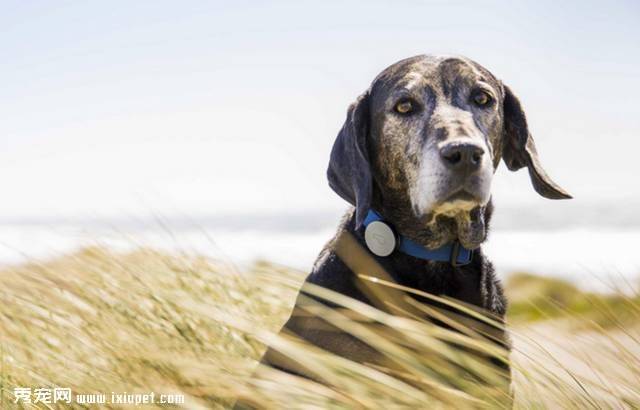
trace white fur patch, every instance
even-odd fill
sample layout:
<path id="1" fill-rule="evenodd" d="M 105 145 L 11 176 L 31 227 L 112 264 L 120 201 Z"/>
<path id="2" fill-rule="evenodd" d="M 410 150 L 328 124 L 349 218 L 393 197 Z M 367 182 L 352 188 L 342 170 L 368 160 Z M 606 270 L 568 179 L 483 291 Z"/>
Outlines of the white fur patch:
<path id="1" fill-rule="evenodd" d="M 410 188 L 410 198 L 414 211 L 418 215 L 422 215 L 433 209 L 437 204 L 438 193 L 437 189 L 443 182 L 439 176 L 442 174 L 438 172 L 438 165 L 440 161 L 439 156 L 435 149 L 429 149 L 429 147 L 425 147 L 421 163 L 415 183 Z"/>

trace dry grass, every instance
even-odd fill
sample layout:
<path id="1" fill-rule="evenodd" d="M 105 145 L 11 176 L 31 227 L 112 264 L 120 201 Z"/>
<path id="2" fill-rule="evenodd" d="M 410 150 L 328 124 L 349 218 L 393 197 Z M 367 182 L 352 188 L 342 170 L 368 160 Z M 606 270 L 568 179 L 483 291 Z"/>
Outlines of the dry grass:
<path id="1" fill-rule="evenodd" d="M 382 313 L 330 294 L 324 296 L 358 311 L 370 320 L 392 326 L 403 334 L 403 342 L 370 336 L 367 329 L 326 312 L 322 314 L 380 349 L 407 371 L 403 378 L 330 355 L 275 334 L 289 314 L 304 273 L 260 262 L 247 271 L 201 257 L 171 256 L 146 250 L 124 255 L 103 249 L 93 248 L 42 264 L 34 263 L 0 271 L 0 408 L 53 408 L 57 406 L 14 404 L 14 387 L 70 387 L 74 393 L 144 392 L 186 394 L 185 408 L 226 408 L 240 395 L 267 408 L 489 408 L 501 406 L 490 396 L 480 396 L 470 383 L 440 365 L 443 357 L 463 363 L 475 372 L 484 372 L 470 356 L 450 352 L 442 341 L 455 336 L 437 331 L 423 323 Z M 616 304 L 594 303 L 601 316 L 572 313 L 571 309 L 557 304 L 553 315 L 548 318 L 536 316 L 531 325 L 521 306 L 513 327 L 514 349 L 513 358 L 516 408 L 640 408 L 640 335 L 634 319 L 640 316 L 637 298 L 619 295 Z M 265 341 L 308 365 L 323 379 L 332 381 L 330 387 L 266 369 L 250 377 L 264 348 Z M 473 338 L 458 341 L 477 349 L 492 349 Z M 484 377 L 491 380 L 491 372 L 485 371 Z M 624 321 L 616 320 L 624 310 Z M 405 383 L 409 375 L 416 383 Z"/>

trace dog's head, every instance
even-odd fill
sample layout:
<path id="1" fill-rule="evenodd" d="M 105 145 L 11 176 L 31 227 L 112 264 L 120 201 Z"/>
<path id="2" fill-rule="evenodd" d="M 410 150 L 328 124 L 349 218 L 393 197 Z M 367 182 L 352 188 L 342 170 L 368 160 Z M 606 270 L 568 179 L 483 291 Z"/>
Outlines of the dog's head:
<path id="1" fill-rule="evenodd" d="M 432 249 L 458 238 L 467 248 L 476 248 L 486 238 L 485 210 L 489 203 L 491 183 L 495 170 L 502 158 L 511 171 L 527 166 L 535 190 L 542 196 L 553 199 L 571 198 L 568 194 L 548 177 L 540 164 L 533 139 L 529 133 L 524 112 L 517 97 L 488 71 L 473 61 L 457 57 L 418 56 L 398 62 L 383 71 L 349 109 L 347 118 L 333 146 L 328 172 L 331 189 L 356 207 L 356 225 L 360 227 L 370 207 L 379 211 L 402 233 Z"/>

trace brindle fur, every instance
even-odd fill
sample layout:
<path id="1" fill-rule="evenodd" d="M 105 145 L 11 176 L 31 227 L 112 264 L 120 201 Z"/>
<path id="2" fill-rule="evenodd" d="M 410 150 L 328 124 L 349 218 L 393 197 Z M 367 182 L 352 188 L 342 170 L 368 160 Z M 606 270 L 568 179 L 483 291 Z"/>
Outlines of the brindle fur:
<path id="1" fill-rule="evenodd" d="M 490 157 L 491 176 L 502 158 L 512 171 L 527 166 L 534 188 L 543 196 L 556 199 L 570 196 L 550 179 L 540 165 L 522 108 L 514 94 L 488 71 L 473 61 L 460 57 L 440 57 L 423 55 L 403 60 L 384 70 L 349 109 L 347 118 L 335 142 L 328 170 L 329 183 L 335 192 L 355 206 L 346 214 L 335 237 L 348 230 L 365 247 L 362 222 L 369 209 L 374 208 L 403 235 L 429 248 L 438 247 L 457 239 L 466 247 L 475 249 L 472 261 L 467 266 L 454 267 L 448 263 L 422 260 L 397 251 L 384 258 L 374 257 L 399 284 L 436 295 L 447 296 L 486 310 L 499 318 L 504 318 L 507 302 L 491 262 L 487 260 L 479 246 L 486 239 L 493 208 L 490 200 L 469 209 L 451 214 L 441 214 L 428 210 L 420 215 L 409 194 L 418 177 L 425 150 L 437 143 L 471 135 L 484 143 Z M 307 318 L 294 316 L 284 325 L 285 329 L 322 348 L 355 360 L 369 360 L 378 353 L 346 333 L 323 331 L 311 325 Z M 333 239 L 323 249 L 306 281 L 344 294 L 367 303 L 371 303 L 354 283 L 354 275 L 332 249 Z M 408 93 L 421 104 L 421 112 L 410 120 L 395 114 L 392 109 L 399 97 Z M 489 109 L 480 109 L 472 105 L 468 97 L 478 82 L 482 82 L 491 90 L 495 105 Z M 439 186 L 430 191 L 446 203 L 447 189 L 456 181 L 449 175 L 440 175 L 437 180 Z M 271 359 L 277 354 L 270 349 L 262 362 L 278 365 Z M 469 190 L 487 181 L 474 181 L 471 176 Z"/>

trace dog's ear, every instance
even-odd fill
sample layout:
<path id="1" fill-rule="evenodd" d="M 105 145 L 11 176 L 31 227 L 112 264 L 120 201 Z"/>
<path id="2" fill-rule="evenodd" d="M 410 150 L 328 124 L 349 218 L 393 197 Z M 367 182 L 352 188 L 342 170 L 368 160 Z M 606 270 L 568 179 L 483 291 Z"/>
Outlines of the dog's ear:
<path id="1" fill-rule="evenodd" d="M 372 179 L 367 144 L 369 129 L 369 91 L 363 94 L 349 107 L 346 119 L 335 141 L 331 152 L 327 175 L 330 187 L 341 197 L 356 207 L 356 227 L 360 227 L 364 220 L 371 205 L 372 189 Z"/>
<path id="2" fill-rule="evenodd" d="M 504 119 L 504 134 L 502 140 L 502 157 L 509 170 L 514 171 L 526 166 L 528 170 L 534 189 L 542 196 L 551 199 L 571 199 L 571 195 L 558 185 L 547 175 L 540 162 L 534 140 L 529 131 L 525 115 L 520 102 L 508 86 L 504 85 L 505 96 L 503 105 Z"/>

